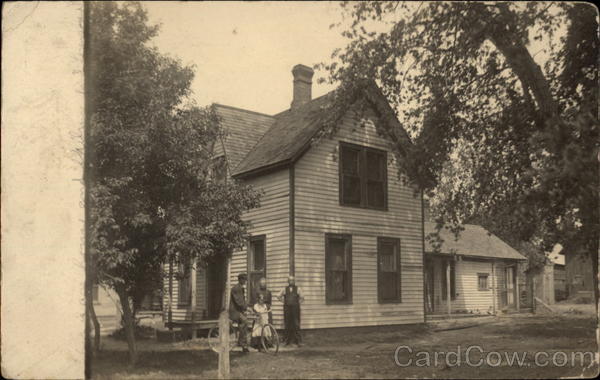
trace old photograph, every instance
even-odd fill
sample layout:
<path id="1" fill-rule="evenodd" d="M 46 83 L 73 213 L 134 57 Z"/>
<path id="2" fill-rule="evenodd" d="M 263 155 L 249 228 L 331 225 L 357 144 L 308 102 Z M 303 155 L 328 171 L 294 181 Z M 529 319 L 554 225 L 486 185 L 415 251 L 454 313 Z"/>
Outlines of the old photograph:
<path id="1" fill-rule="evenodd" d="M 598 118 L 598 9 L 584 2 L 486 2 L 368 1 L 361 2 L 273 1 L 241 2 L 193 1 L 99 2 L 81 4 L 82 67 L 84 111 L 82 165 L 84 192 L 85 275 L 84 296 L 85 377 L 94 379 L 273 378 L 595 378 L 599 372 L 598 327 L 598 260 L 600 236 L 600 126 Z"/>

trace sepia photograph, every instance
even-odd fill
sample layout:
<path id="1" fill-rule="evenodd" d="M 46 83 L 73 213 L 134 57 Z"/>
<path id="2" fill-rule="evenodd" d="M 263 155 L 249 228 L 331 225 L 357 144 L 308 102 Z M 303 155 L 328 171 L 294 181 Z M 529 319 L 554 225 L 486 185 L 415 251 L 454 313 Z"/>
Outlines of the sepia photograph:
<path id="1" fill-rule="evenodd" d="M 60 121 L 44 126 L 43 117 L 30 121 L 41 129 L 38 137 L 20 141 L 25 132 L 7 116 L 19 108 L 3 96 L 27 82 L 11 79 L 3 86 L 2 135 L 2 375 L 8 378 L 83 378 L 95 379 L 364 378 L 524 379 L 535 378 L 594 378 L 599 375 L 598 284 L 600 241 L 599 13 L 595 4 L 580 2 L 318 1 L 95 1 L 62 3 L 74 14 L 72 39 L 61 32 L 68 16 L 57 11 L 55 25 L 47 28 L 40 12 L 53 12 L 52 2 L 3 4 L 3 68 L 3 83 L 14 70 L 42 72 L 51 87 L 71 89 L 75 100 L 52 103 L 60 89 L 44 101 L 27 85 L 28 96 L 17 98 L 32 112 L 43 106 L 77 121 L 69 133 Z M 68 193 L 56 186 L 52 166 L 65 166 L 41 149 L 31 164 L 60 197 L 42 203 L 54 213 L 69 209 L 77 214 L 34 228 L 18 215 L 34 215 L 38 207 L 12 196 L 22 190 L 33 200 L 36 193 L 16 179 L 25 173 L 12 168 L 28 142 L 48 144 L 76 158 L 63 182 L 77 187 Z M 19 259 L 31 252 L 58 257 L 69 240 L 77 261 L 57 272 L 46 267 L 47 260 L 28 258 L 34 279 L 26 281 Z M 40 347 L 53 351 L 44 360 L 69 349 L 69 363 L 82 362 L 80 376 L 61 367 L 32 373 Z M 60 281 L 78 292 L 74 298 L 36 304 L 32 281 L 42 288 L 49 277 L 48 291 Z M 49 63 L 38 67 L 63 67 L 72 83 L 36 68 L 17 54 L 37 54 Z M 47 236 L 35 247 L 26 236 L 63 227 L 79 234 Z M 26 316 L 39 313 L 55 318 L 27 336 L 16 333 L 36 324 Z M 41 54 L 22 30 L 29 24 L 40 42 Z M 67 60 L 52 59 L 72 44 Z M 63 140 L 52 140 L 50 131 L 63 129 Z M 62 324 L 73 326 L 74 336 L 60 332 Z M 51 343 L 51 334 L 63 335 L 65 343 Z M 58 205 L 71 199 L 73 208 Z"/>

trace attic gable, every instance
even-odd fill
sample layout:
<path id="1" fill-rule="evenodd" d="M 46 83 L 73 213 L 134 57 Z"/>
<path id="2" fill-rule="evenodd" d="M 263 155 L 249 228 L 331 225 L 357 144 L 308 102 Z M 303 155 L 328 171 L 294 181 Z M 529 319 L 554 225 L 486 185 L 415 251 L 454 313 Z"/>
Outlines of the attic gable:
<path id="1" fill-rule="evenodd" d="M 222 142 L 218 140 L 215 146 L 215 156 L 226 155 L 228 162 L 229 169 L 235 168 L 252 149 L 260 139 L 271 126 L 275 120 L 272 116 L 229 106 L 219 104 L 215 104 L 216 111 L 220 118 L 221 127 L 225 135 Z"/>
<path id="2" fill-rule="evenodd" d="M 233 177 L 243 177 L 255 175 L 264 171 L 286 166 L 293 163 L 303 155 L 310 147 L 311 141 L 324 127 L 330 113 L 332 112 L 330 108 L 335 100 L 335 92 L 330 92 L 303 105 L 283 112 L 274 116 L 274 122 L 266 132 L 232 172 Z M 398 121 L 393 110 L 377 86 L 372 82 L 363 87 L 360 96 L 370 104 L 383 125 L 389 138 L 400 147 L 403 154 L 407 154 L 409 147 L 412 143 L 408 135 Z M 347 104 L 344 113 L 354 104 Z"/>

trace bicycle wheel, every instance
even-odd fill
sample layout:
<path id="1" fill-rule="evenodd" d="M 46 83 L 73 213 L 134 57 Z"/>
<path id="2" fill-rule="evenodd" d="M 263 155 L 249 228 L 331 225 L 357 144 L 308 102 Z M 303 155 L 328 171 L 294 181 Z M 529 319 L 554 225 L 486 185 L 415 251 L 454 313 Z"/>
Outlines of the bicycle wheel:
<path id="1" fill-rule="evenodd" d="M 208 336 L 207 338 L 209 346 L 214 352 L 219 353 L 220 351 L 220 338 L 219 329 L 217 325 L 209 330 Z M 230 324 L 229 333 L 229 348 L 230 352 L 236 345 L 238 340 L 238 331 L 235 327 Z"/>
<path id="2" fill-rule="evenodd" d="M 261 336 L 261 343 L 264 350 L 268 353 L 273 354 L 277 354 L 279 347 L 279 337 L 277 332 L 275 328 L 270 324 L 266 324 L 262 329 Z"/>

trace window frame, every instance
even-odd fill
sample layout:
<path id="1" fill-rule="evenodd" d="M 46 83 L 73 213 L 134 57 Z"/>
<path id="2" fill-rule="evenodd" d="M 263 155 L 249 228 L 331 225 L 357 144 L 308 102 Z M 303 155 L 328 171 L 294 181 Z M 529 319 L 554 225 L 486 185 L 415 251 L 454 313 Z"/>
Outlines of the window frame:
<path id="1" fill-rule="evenodd" d="M 99 294 L 100 286 L 98 283 L 93 283 L 92 288 L 92 300 L 93 304 L 100 304 Z"/>
<path id="2" fill-rule="evenodd" d="M 261 277 L 267 277 L 267 249 L 266 234 L 262 234 L 249 237 L 247 245 L 247 268 L 248 278 L 247 293 L 246 295 L 249 302 L 251 301 L 254 290 L 252 280 L 254 274 L 261 274 Z M 254 255 L 253 242 L 257 241 L 262 241 L 263 245 L 264 255 L 264 268 L 260 271 L 254 270 Z"/>
<path id="3" fill-rule="evenodd" d="M 378 303 L 382 304 L 395 303 L 402 303 L 402 290 L 401 257 L 401 239 L 388 237 L 377 237 L 377 289 Z M 381 261 L 381 246 L 385 243 L 391 243 L 395 245 L 396 253 L 395 251 L 396 267 L 396 271 L 397 293 L 394 299 L 383 299 L 382 292 Z"/>
<path id="4" fill-rule="evenodd" d="M 489 281 L 489 273 L 477 273 L 477 277 L 478 291 L 486 291 L 490 290 Z M 486 281 L 486 287 L 484 288 L 483 289 L 480 285 L 480 279 L 483 277 L 485 277 Z"/>
<path id="5" fill-rule="evenodd" d="M 324 257 L 325 261 L 325 297 L 326 305 L 338 305 L 353 304 L 353 295 L 352 290 L 353 286 L 352 275 L 353 277 L 352 264 L 352 235 L 348 234 L 330 233 L 325 233 L 325 253 Z M 328 255 L 330 243 L 329 244 L 330 239 L 345 240 L 346 244 L 345 248 L 346 270 L 348 282 L 345 285 L 346 299 L 342 300 L 335 300 L 331 299 L 329 290 L 330 285 L 329 280 L 330 276 L 327 274 L 330 273 Z"/>
<path id="6" fill-rule="evenodd" d="M 213 180 L 217 183 L 223 183 L 227 180 L 228 174 L 228 170 L 227 161 L 225 155 L 220 155 L 213 158 L 211 168 L 211 176 Z M 219 170 L 223 170 L 223 173 L 219 172 Z"/>
<path id="7" fill-rule="evenodd" d="M 187 307 L 191 305 L 192 291 L 192 283 L 191 279 L 192 269 L 191 259 L 189 263 L 184 263 L 180 262 L 178 266 L 178 271 L 181 271 L 180 267 L 183 266 L 184 277 L 177 279 L 178 290 L 177 299 L 177 303 L 178 307 Z M 187 290 L 187 294 L 185 295 L 185 299 L 183 298 L 182 285 L 183 281 L 188 281 Z"/>
<path id="8" fill-rule="evenodd" d="M 340 141 L 338 147 L 338 163 L 339 185 L 338 195 L 339 201 L 339 205 L 345 207 L 351 207 L 384 211 L 388 211 L 388 184 L 387 151 L 367 146 L 355 144 L 343 141 Z M 355 204 L 344 202 L 344 178 L 342 152 L 343 148 L 358 150 L 358 175 L 360 186 L 360 204 Z M 370 180 L 367 175 L 367 152 L 374 153 L 383 157 L 382 179 L 383 185 L 383 207 L 372 206 L 368 204 L 368 181 Z"/>

